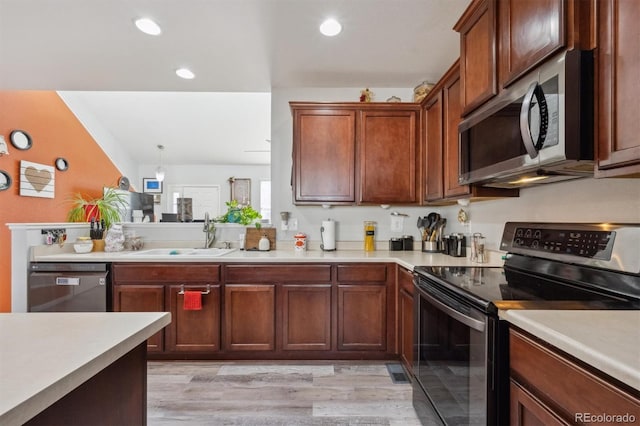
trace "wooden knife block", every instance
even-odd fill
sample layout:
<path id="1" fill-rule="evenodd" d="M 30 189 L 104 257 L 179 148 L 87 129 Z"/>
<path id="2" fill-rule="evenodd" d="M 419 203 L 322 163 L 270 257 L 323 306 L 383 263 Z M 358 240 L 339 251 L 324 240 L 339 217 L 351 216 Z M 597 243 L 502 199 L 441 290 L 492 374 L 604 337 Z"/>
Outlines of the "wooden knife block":
<path id="1" fill-rule="evenodd" d="M 276 250 L 276 228 L 264 228 L 258 229 L 254 227 L 247 227 L 246 229 L 245 250 L 254 249 L 258 249 L 259 239 L 264 235 L 266 235 L 270 242 L 270 250 Z"/>

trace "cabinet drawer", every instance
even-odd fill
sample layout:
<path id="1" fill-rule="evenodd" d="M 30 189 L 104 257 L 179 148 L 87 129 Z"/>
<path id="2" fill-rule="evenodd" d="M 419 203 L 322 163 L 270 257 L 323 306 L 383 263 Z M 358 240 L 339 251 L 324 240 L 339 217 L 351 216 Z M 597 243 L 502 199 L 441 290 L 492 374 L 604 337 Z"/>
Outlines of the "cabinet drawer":
<path id="1" fill-rule="evenodd" d="M 510 330 L 510 361 L 511 375 L 515 380 L 568 421 L 574 422 L 576 413 L 598 413 L 621 414 L 629 413 L 640 419 L 640 400 L 591 372 L 569 359 L 519 332 Z"/>
<path id="2" fill-rule="evenodd" d="M 339 282 L 355 282 L 372 283 L 376 282 L 385 283 L 387 279 L 387 266 L 383 264 L 360 264 L 356 265 L 337 265 L 337 278 Z"/>
<path id="3" fill-rule="evenodd" d="M 273 283 L 277 282 L 288 283 L 322 283 L 331 282 L 331 265 L 225 265 L 226 283 Z"/>
<path id="4" fill-rule="evenodd" d="M 220 265 L 200 264 L 191 263 L 181 264 L 146 264 L 114 264 L 112 267 L 113 279 L 115 283 L 128 282 L 134 282 L 138 283 L 147 281 L 152 282 L 169 282 L 173 283 L 194 282 L 201 282 L 212 283 L 220 281 Z"/>

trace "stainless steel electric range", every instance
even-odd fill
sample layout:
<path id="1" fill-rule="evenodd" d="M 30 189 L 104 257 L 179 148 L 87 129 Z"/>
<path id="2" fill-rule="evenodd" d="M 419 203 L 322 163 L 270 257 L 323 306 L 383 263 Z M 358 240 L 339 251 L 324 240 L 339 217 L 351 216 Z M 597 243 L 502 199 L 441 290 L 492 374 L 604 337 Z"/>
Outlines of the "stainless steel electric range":
<path id="1" fill-rule="evenodd" d="M 640 224 L 548 223 L 509 222 L 505 226 L 500 249 L 506 252 L 504 267 L 415 267 L 414 272 L 415 297 L 414 368 L 414 407 L 425 424 L 435 419 L 447 425 L 487 425 L 508 424 L 508 325 L 497 317 L 499 309 L 640 309 Z"/>

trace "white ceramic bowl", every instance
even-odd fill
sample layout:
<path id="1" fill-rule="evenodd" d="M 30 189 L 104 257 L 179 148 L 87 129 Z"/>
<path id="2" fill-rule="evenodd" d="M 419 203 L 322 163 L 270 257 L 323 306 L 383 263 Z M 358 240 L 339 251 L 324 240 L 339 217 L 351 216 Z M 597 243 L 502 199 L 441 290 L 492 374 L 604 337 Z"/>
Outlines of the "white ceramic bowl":
<path id="1" fill-rule="evenodd" d="M 89 242 L 77 242 L 73 244 L 74 251 L 77 253 L 88 253 L 92 251 L 93 247 L 93 242 L 91 241 L 87 241 Z"/>

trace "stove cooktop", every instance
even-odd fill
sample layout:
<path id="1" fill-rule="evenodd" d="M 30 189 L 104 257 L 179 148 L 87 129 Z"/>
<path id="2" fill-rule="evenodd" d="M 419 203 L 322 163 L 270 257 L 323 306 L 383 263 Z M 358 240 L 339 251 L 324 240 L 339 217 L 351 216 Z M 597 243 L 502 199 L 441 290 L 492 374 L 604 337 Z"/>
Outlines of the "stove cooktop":
<path id="1" fill-rule="evenodd" d="M 425 278 L 419 285 L 434 285 L 457 297 L 461 298 L 488 312 L 496 312 L 500 309 L 640 309 L 640 301 L 626 296 L 595 289 L 588 289 L 571 283 L 524 273 L 500 267 L 434 267 L 420 266 L 413 269 L 417 274 Z"/>

